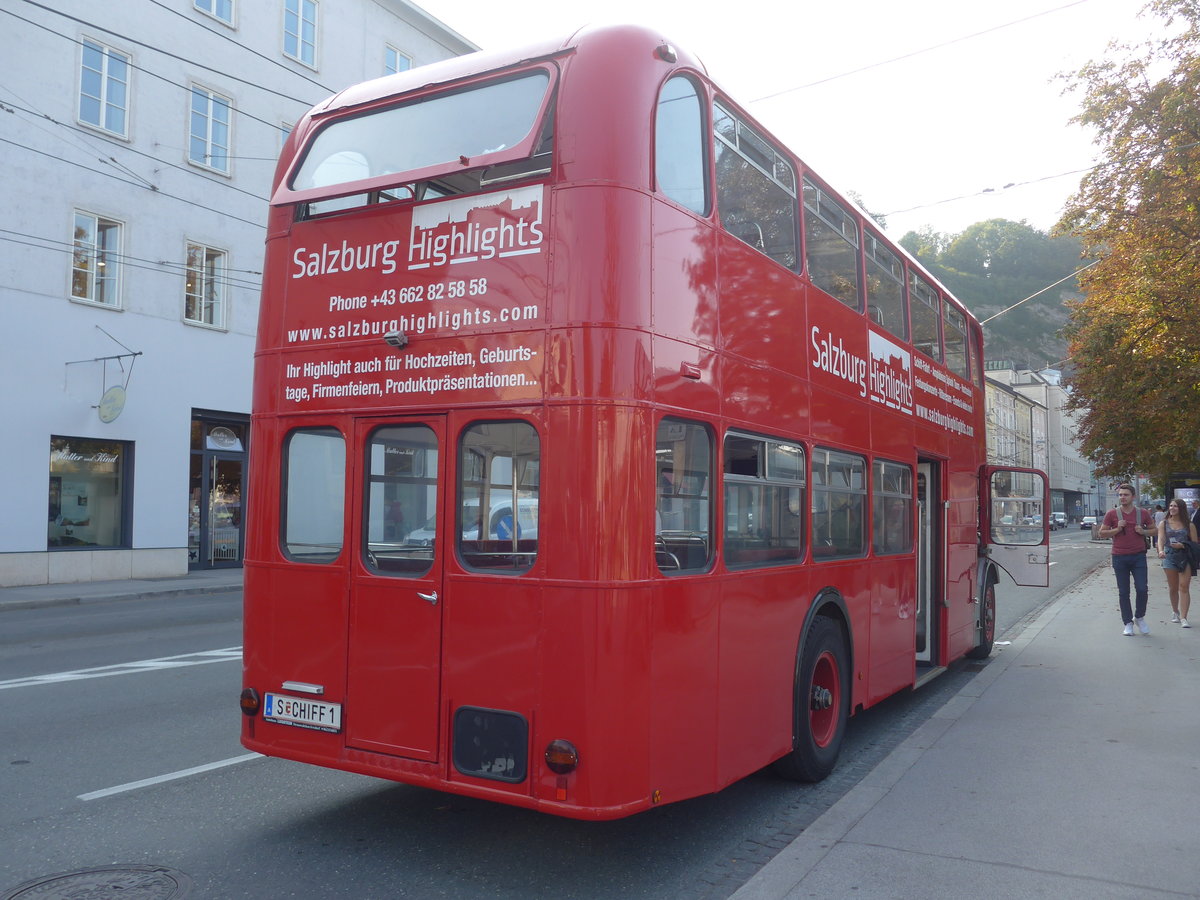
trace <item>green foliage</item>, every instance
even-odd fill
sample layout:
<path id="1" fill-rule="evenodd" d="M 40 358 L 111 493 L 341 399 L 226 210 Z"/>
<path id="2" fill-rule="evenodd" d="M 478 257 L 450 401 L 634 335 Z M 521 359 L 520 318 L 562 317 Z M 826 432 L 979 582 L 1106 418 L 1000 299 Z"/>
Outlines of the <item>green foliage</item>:
<path id="1" fill-rule="evenodd" d="M 1019 365 L 1035 369 L 1059 363 L 1066 357 L 1066 343 L 1057 334 L 1068 318 L 1064 299 L 1074 296 L 1075 284 L 1072 279 L 1012 309 L 1014 305 L 1074 272 L 1079 267 L 1080 243 L 1072 237 L 1053 237 L 1023 222 L 994 219 L 973 224 L 958 235 L 947 235 L 927 229 L 906 234 L 899 243 L 915 256 L 982 321 L 1008 309 L 985 326 L 985 353 L 989 359 L 1010 359 Z"/>
<path id="2" fill-rule="evenodd" d="M 1074 368 L 1071 406 L 1083 412 L 1079 436 L 1083 452 L 1094 460 L 1100 473 L 1117 476 L 1132 472 L 1196 471 L 1200 432 L 1200 104 L 1200 4 L 1194 0 L 1156 0 L 1146 10 L 1165 19 L 1164 36 L 1137 47 L 1122 45 L 1109 48 L 1114 58 L 1090 63 L 1071 78 L 1071 88 L 1083 93 L 1082 110 L 1075 121 L 1094 128 L 1103 161 L 1084 178 L 1058 227 L 1079 237 L 1100 261 L 1080 277 L 1085 298 L 1073 306 L 1067 331 Z"/>

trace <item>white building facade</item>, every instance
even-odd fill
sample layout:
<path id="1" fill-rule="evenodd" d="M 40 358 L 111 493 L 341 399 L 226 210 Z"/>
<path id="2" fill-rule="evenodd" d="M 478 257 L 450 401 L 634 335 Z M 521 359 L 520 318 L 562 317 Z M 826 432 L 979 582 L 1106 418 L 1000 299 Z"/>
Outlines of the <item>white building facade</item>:
<path id="1" fill-rule="evenodd" d="M 309 107 L 348 85 L 478 49 L 407 0 L 128 0 L 117 4 L 62 0 L 52 5 L 16 2 L 0 10 L 0 55 L 6 62 L 0 104 L 4 188 L 11 222 L 0 234 L 0 367 L 8 392 L 3 401 L 5 471 L 9 478 L 0 519 L 0 586 L 178 575 L 193 567 L 240 566 L 244 536 L 242 501 L 266 213 L 274 167 L 286 131 Z"/>
<path id="2" fill-rule="evenodd" d="M 1019 402 L 1015 397 L 1023 397 L 1042 413 L 1032 417 L 1029 432 L 1033 465 L 1046 471 L 1050 480 L 1052 511 L 1065 513 L 1069 520 L 1078 521 L 1082 516 L 1093 513 L 1091 464 L 1078 451 L 1075 413 L 1064 408 L 1069 396 L 1056 371 L 1047 370 L 1040 372 L 1014 369 L 1002 363 L 988 364 L 986 374 L 988 382 L 989 460 L 991 456 L 992 402 L 993 390 L 1005 399 L 998 401 L 1001 408 Z"/>

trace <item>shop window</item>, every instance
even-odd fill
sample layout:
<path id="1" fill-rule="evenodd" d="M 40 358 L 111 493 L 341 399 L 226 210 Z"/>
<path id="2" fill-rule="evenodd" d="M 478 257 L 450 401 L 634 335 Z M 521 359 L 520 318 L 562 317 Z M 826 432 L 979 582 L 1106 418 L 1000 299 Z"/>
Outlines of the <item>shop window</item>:
<path id="1" fill-rule="evenodd" d="M 50 455 L 48 549 L 59 549 L 85 547 L 96 548 L 129 547 L 129 487 L 131 483 L 132 443 L 57 436 L 51 438 Z"/>

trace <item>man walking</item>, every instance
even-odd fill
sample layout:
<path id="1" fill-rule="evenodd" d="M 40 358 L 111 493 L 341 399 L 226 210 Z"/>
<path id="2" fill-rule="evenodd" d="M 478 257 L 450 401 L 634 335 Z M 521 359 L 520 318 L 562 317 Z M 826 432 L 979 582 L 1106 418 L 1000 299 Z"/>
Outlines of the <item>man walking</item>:
<path id="1" fill-rule="evenodd" d="M 1135 623 L 1142 634 L 1149 634 L 1149 628 L 1145 621 L 1148 596 L 1148 575 L 1145 538 L 1152 532 L 1149 513 L 1134 506 L 1135 493 L 1132 485 L 1123 482 L 1117 489 L 1119 504 L 1117 508 L 1106 513 L 1098 533 L 1100 538 L 1112 538 L 1112 564 L 1117 583 L 1120 608 L 1126 636 L 1133 636 Z M 1130 597 L 1130 579 L 1132 575 L 1136 596 L 1136 609 L 1131 610 Z"/>

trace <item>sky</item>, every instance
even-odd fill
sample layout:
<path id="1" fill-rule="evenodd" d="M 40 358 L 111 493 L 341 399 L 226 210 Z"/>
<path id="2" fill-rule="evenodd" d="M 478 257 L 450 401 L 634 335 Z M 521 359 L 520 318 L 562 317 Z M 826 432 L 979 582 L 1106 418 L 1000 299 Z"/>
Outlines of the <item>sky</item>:
<path id="1" fill-rule="evenodd" d="M 1067 93 L 1059 76 L 1105 56 L 1109 41 L 1139 42 L 1161 30 L 1162 20 L 1139 14 L 1145 0 L 1012 0 L 999 4 L 957 0 L 822 0 L 764 0 L 756 4 L 683 0 L 416 0 L 417 4 L 481 48 L 491 50 L 566 35 L 581 26 L 624 22 L 648 26 L 700 58 L 717 84 L 840 193 L 855 192 L 870 212 L 887 216 L 887 233 L 894 239 L 924 227 L 954 235 L 975 222 L 1002 217 L 1048 231 L 1098 153 L 1090 132 L 1068 122 L 1079 110 L 1080 95 Z"/>

